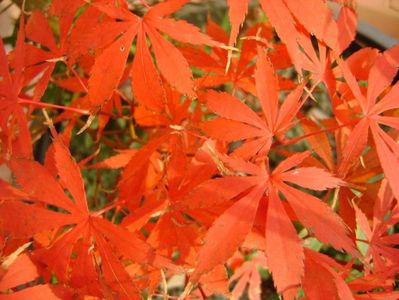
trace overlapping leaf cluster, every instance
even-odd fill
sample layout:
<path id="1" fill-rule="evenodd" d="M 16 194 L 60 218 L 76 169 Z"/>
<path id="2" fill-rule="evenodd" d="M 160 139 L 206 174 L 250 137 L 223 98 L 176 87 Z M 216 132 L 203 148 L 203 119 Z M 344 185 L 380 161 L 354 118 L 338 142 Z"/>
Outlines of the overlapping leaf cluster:
<path id="1" fill-rule="evenodd" d="M 399 85 L 397 81 L 399 46 L 382 52 L 372 48 L 365 48 L 348 56 L 347 51 L 356 34 L 355 4 L 350 1 L 296 0 L 261 0 L 255 4 L 242 0 L 226 0 L 231 28 L 229 34 L 210 17 L 201 29 L 173 14 L 190 7 L 189 0 L 168 0 L 157 2 L 114 0 L 52 0 L 46 9 L 21 13 L 16 41 L 10 52 L 0 38 L 0 165 L 12 175 L 0 181 L 0 247 L 2 254 L 0 299 L 142 299 L 150 296 L 168 298 L 170 279 L 181 278 L 180 299 L 202 299 L 218 293 L 237 300 L 244 292 L 252 299 L 261 299 L 261 282 L 273 282 L 272 291 L 286 299 L 398 299 L 394 279 L 399 270 L 399 238 L 394 228 L 399 218 L 399 158 L 398 133 Z M 34 159 L 33 148 L 50 133 L 52 141 L 41 164 Z M 91 141 L 89 150 L 82 144 Z M 334 17 L 331 6 L 339 13 Z"/>

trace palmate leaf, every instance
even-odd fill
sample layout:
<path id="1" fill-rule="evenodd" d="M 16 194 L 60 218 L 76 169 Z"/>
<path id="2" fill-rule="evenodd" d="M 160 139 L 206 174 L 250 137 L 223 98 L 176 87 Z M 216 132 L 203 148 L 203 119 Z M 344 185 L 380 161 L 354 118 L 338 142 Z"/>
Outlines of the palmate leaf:
<path id="1" fill-rule="evenodd" d="M 202 127 L 206 134 L 211 137 L 230 142 L 240 140 L 246 140 L 239 148 L 235 150 L 235 154 L 247 158 L 257 155 L 261 156 L 268 153 L 272 143 L 273 136 L 279 136 L 284 134 L 292 125 L 293 120 L 300 109 L 306 100 L 301 99 L 304 84 L 298 85 L 296 89 L 289 94 L 283 103 L 279 107 L 279 95 L 278 80 L 271 63 L 263 49 L 258 48 L 258 58 L 256 63 L 255 78 L 257 94 L 260 102 L 265 121 L 246 105 L 236 98 L 226 93 L 219 93 L 212 91 L 207 91 L 202 98 L 209 110 L 220 116 L 220 119 L 215 119 L 203 123 Z"/>
<path id="2" fill-rule="evenodd" d="M 0 126 L 3 133 L 1 137 L 1 141 L 2 147 L 1 151 L 2 155 L 9 153 L 13 153 L 22 157 L 30 158 L 32 155 L 31 143 L 31 138 L 27 123 L 27 117 L 23 109 L 18 103 L 19 96 L 24 85 L 24 69 L 25 47 L 24 41 L 25 39 L 25 29 L 24 31 L 25 18 L 21 17 L 16 44 L 14 51 L 13 60 L 9 63 L 2 38 L 0 38 L 0 112 Z M 10 124 L 16 124 L 13 126 Z"/>
<path id="3" fill-rule="evenodd" d="M 108 26 L 119 28 L 115 31 L 114 42 L 101 53 L 97 57 L 91 72 L 92 75 L 89 80 L 89 98 L 94 106 L 99 106 L 108 100 L 113 91 L 118 85 L 124 70 L 131 45 L 137 35 L 137 49 L 131 71 L 133 92 L 140 102 L 150 108 L 159 110 L 162 106 L 164 96 L 162 90 L 160 76 L 152 60 L 147 43 L 147 36 L 151 42 L 159 71 L 168 82 L 180 92 L 191 97 L 195 95 L 191 72 L 187 61 L 174 45 L 163 37 L 160 32 L 164 33 L 181 42 L 198 45 L 219 46 L 223 44 L 214 41 L 206 35 L 202 33 L 194 26 L 182 20 L 177 21 L 169 18 L 165 18 L 166 15 L 173 13 L 186 4 L 188 0 L 171 0 L 151 7 L 143 19 L 132 13 L 124 6 L 118 6 L 100 1 L 94 1 L 91 5 L 112 18 L 123 20 L 123 22 L 111 22 Z M 148 92 L 148 87 L 152 87 L 153 95 Z"/>
<path id="4" fill-rule="evenodd" d="M 361 108 L 362 112 L 365 117 L 360 119 L 349 136 L 342 157 L 345 162 L 341 164 L 341 174 L 348 170 L 351 160 L 360 155 L 367 143 L 367 137 L 370 128 L 376 148 L 378 156 L 382 167 L 395 196 L 399 198 L 399 189 L 397 184 L 397 172 L 394 171 L 395 167 L 399 166 L 399 149 L 397 143 L 378 126 L 383 125 L 387 125 L 396 129 L 397 122 L 397 118 L 380 115 L 385 112 L 399 107 L 398 102 L 396 101 L 399 90 L 399 84 L 397 83 L 391 87 L 386 94 L 382 94 L 390 85 L 396 73 L 397 65 L 399 62 L 399 46 L 396 46 L 379 55 L 370 69 L 368 80 L 368 88 L 366 97 L 362 92 L 355 77 L 350 70 L 346 62 L 340 59 L 338 61 L 344 77 L 353 95 Z M 376 76 L 377 73 L 381 74 L 380 70 L 383 65 L 386 71 L 382 76 Z M 380 96 L 381 98 L 377 103 L 377 100 Z"/>
<path id="5" fill-rule="evenodd" d="M 284 0 L 285 4 L 295 18 L 305 27 L 308 32 L 313 34 L 320 40 L 324 42 L 337 53 L 339 53 L 346 49 L 354 38 L 355 30 L 354 22 L 349 22 L 349 18 L 354 19 L 355 15 L 352 9 L 348 6 L 342 6 L 340 13 L 340 17 L 335 22 L 332 11 L 328 7 L 325 1 L 321 0 L 316 0 L 311 3 L 305 0 L 296 1 L 292 0 Z"/>
<path id="6" fill-rule="evenodd" d="M 340 8 L 338 18 L 334 19 L 332 12 L 324 0 L 317 0 L 313 2 L 305 1 L 278 0 L 274 1 L 260 1 L 261 4 L 272 25 L 274 26 L 279 37 L 287 47 L 288 52 L 298 73 L 307 76 L 304 71 L 310 71 L 310 77 L 317 83 L 323 82 L 326 86 L 331 96 L 335 93 L 335 80 L 331 68 L 331 51 L 336 55 L 342 53 L 349 45 L 351 41 L 355 38 L 357 21 L 354 9 L 348 5 L 344 5 Z M 311 37 L 317 38 L 315 50 Z M 317 14 L 317 17 L 308 17 Z"/>
<path id="7" fill-rule="evenodd" d="M 397 70 L 399 59 L 399 46 L 381 53 L 376 49 L 364 49 L 343 60 L 342 55 L 356 34 L 356 19 L 353 1 L 297 0 L 226 0 L 231 31 L 225 33 L 226 17 L 220 26 L 200 13 L 193 18 L 190 11 L 205 8 L 205 2 L 182 0 L 139 1 L 116 0 L 51 0 L 43 11 L 22 10 L 16 42 L 13 35 L 0 44 L 0 99 L 0 173 L 8 182 L 0 180 L 0 247 L 2 266 L 0 273 L 0 299 L 57 298 L 136 299 L 156 297 L 169 298 L 168 290 L 174 289 L 174 273 L 185 270 L 182 280 L 198 287 L 191 296 L 184 292 L 180 299 L 209 298 L 215 292 L 238 299 L 246 291 L 250 299 L 261 299 L 263 291 L 257 265 L 267 268 L 278 293 L 283 299 L 398 299 L 393 283 L 398 272 L 398 234 L 390 234 L 399 219 L 397 199 L 399 195 L 398 96 Z M 38 107 L 47 109 L 66 134 L 55 137 L 42 165 L 33 161 L 32 145 L 37 153 L 47 135 Z M 101 117 L 80 139 L 74 137 L 75 127 L 81 125 L 80 114 Z M 235 253 L 241 258 L 252 258 L 255 250 L 259 256 L 237 268 L 227 259 Z M 92 173 L 97 177 L 93 200 L 88 201 L 83 180 L 92 183 Z M 115 185 L 102 176 L 110 169 L 122 169 Z M 80 168 L 100 155 L 102 162 L 91 164 L 89 176 L 82 176 Z M 87 157 L 76 164 L 66 146 L 69 142 L 77 156 Z M 229 284 L 225 263 L 235 272 Z M 104 157 L 111 149 L 119 151 L 114 157 Z M 87 144 L 100 150 L 86 154 Z M 241 26 L 246 29 L 243 38 L 238 40 Z M 11 265 L 6 262 L 13 256 L 18 258 Z M 339 7 L 335 16 L 329 5 Z M 337 255 L 330 247 L 348 254 Z M 28 241 L 29 248 L 17 248 Z M 309 97 L 318 103 L 305 103 Z M 199 29 L 204 24 L 206 35 Z M 356 252 L 355 241 L 362 253 Z"/>
<path id="8" fill-rule="evenodd" d="M 176 263 L 187 263 L 192 264 L 194 260 L 196 251 L 195 250 L 198 245 L 201 229 L 197 224 L 204 223 L 203 219 L 213 218 L 212 213 L 198 207 L 187 205 L 187 199 L 196 197 L 191 194 L 201 194 L 200 189 L 205 189 L 204 185 L 210 176 L 215 173 L 215 167 L 210 159 L 199 160 L 199 156 L 204 151 L 200 148 L 193 159 L 188 159 L 184 154 L 182 142 L 177 136 L 171 136 L 171 155 L 170 159 L 167 163 L 167 173 L 163 181 L 159 182 L 158 187 L 166 191 L 161 194 L 157 192 L 147 196 L 142 205 L 130 216 L 124 219 L 123 224 L 130 229 L 135 227 L 138 229 L 152 219 L 150 215 L 157 215 L 158 219 L 147 240 L 149 244 L 155 246 L 162 254 L 172 257 L 178 251 L 178 258 L 175 258 Z"/>
<path id="9" fill-rule="evenodd" d="M 190 129 L 196 124 L 197 120 L 201 117 L 202 113 L 198 108 L 193 111 L 190 110 L 191 101 L 187 100 L 181 103 L 181 94 L 171 88 L 165 83 L 164 88 L 165 96 L 165 102 L 161 112 L 152 111 L 141 105 L 135 109 L 135 117 L 136 121 L 140 126 L 153 129 L 154 134 L 147 144 L 143 145 L 129 161 L 124 169 L 118 184 L 119 192 L 119 202 L 126 204 L 131 208 L 138 208 L 141 202 L 141 198 L 147 191 L 147 187 L 145 183 L 147 176 L 151 156 L 160 154 L 161 149 L 167 149 L 168 153 L 173 156 L 176 149 L 175 143 L 182 146 L 184 150 L 183 153 L 187 151 L 197 151 L 198 147 L 198 142 L 194 137 L 189 134 Z M 164 170 L 158 170 L 161 178 Z M 163 169 L 163 162 L 161 158 L 161 169 Z"/>
<path id="10" fill-rule="evenodd" d="M 136 236 L 125 229 L 117 226 L 104 219 L 98 214 L 89 212 L 87 205 L 83 182 L 78 165 L 71 157 L 68 150 L 57 136 L 54 141 L 54 158 L 59 178 L 59 183 L 48 170 L 36 162 L 23 159 L 11 159 L 10 166 L 20 186 L 21 191 L 26 192 L 26 199 L 9 186 L 9 194 L 15 194 L 4 202 L 0 207 L 1 219 L 5 221 L 1 224 L 2 231 L 8 238 L 29 238 L 42 231 L 54 229 L 59 230 L 59 236 L 52 240 L 48 248 L 38 248 L 34 254 L 55 272 L 59 278 L 68 281 L 73 281 L 76 274 L 69 269 L 73 249 L 83 241 L 88 249 L 92 247 L 92 251 L 81 252 L 82 256 L 78 257 L 78 261 L 84 261 L 84 255 L 91 257 L 91 269 L 93 270 L 97 268 L 93 261 L 95 252 L 101 257 L 102 275 L 97 271 L 96 277 L 104 276 L 105 283 L 114 291 L 131 299 L 139 299 L 139 290 L 135 285 L 119 259 L 119 254 L 138 263 L 156 265 L 164 267 L 169 264 L 167 259 L 158 256 L 152 248 Z M 64 192 L 64 188 L 68 190 L 74 199 L 73 203 Z M 47 205 L 57 207 L 58 211 L 46 209 Z M 88 279 L 93 275 L 88 268 L 87 273 Z M 68 230 L 64 225 L 76 225 Z M 97 281 L 95 289 L 101 289 Z M 25 202 L 27 198 L 31 204 Z M 49 186 L 44 189 L 44 184 Z"/>
<path id="11" fill-rule="evenodd" d="M 35 84 L 34 97 L 38 102 L 43 95 L 49 83 L 57 61 L 60 61 L 72 68 L 70 64 L 70 54 L 67 47 L 67 43 L 68 33 L 73 22 L 73 16 L 78 8 L 84 4 L 79 0 L 71 0 L 67 6 L 64 1 L 54 0 L 49 8 L 48 12 L 51 17 L 57 18 L 59 31 L 59 42 L 55 37 L 47 16 L 42 11 L 33 11 L 29 18 L 26 28 L 26 37 L 41 46 L 36 47 L 30 44 L 25 45 L 29 51 L 27 50 L 24 65 L 29 68 L 29 76 L 33 78 L 38 75 L 42 78 Z M 41 31 L 36 29 L 41 27 Z M 48 49 L 47 52 L 44 48 Z"/>
<path id="12" fill-rule="evenodd" d="M 245 32 L 245 36 L 240 46 L 240 55 L 236 58 L 236 54 L 226 56 L 225 50 L 214 47 L 210 53 L 203 49 L 196 47 L 180 47 L 183 54 L 191 66 L 193 66 L 205 71 L 205 74 L 194 80 L 197 90 L 217 87 L 223 84 L 233 84 L 234 89 L 241 90 L 256 95 L 256 90 L 253 78 L 254 65 L 253 60 L 256 55 L 257 41 L 252 39 L 255 35 L 260 39 L 268 40 L 273 36 L 272 28 L 267 24 L 258 23 L 248 28 Z M 276 68 L 280 69 L 288 67 L 290 63 L 284 46 L 280 44 L 273 44 L 273 50 L 270 54 L 272 60 Z M 217 24 L 208 18 L 206 33 L 216 40 L 223 43 L 228 43 L 229 38 L 226 32 Z M 291 81 L 280 75 L 279 79 L 283 81 L 282 87 L 286 89 L 291 89 L 294 85 Z M 227 63 L 229 67 L 226 71 Z M 230 50 L 229 54 L 233 53 Z"/>
<path id="13" fill-rule="evenodd" d="M 298 72 L 301 72 L 302 64 L 302 60 L 305 54 L 298 48 L 302 47 L 303 50 L 310 49 L 305 45 L 301 45 L 300 30 L 301 25 L 309 33 L 314 35 L 317 39 L 323 42 L 338 54 L 339 54 L 349 46 L 350 42 L 354 39 L 356 31 L 356 15 L 352 8 L 348 6 L 342 6 L 338 19 L 334 20 L 332 12 L 327 6 L 326 2 L 322 0 L 316 0 L 311 2 L 304 0 L 299 1 L 291 0 L 282 0 L 270 1 L 262 0 L 260 2 L 270 21 L 275 28 L 280 38 L 287 46 L 288 51 Z M 316 14 L 318 17 L 309 17 Z M 314 56 L 309 52 L 310 57 Z M 305 58 L 305 61 L 309 59 Z"/>
<path id="14" fill-rule="evenodd" d="M 392 234 L 388 234 L 389 228 L 396 223 L 398 219 L 397 202 L 394 198 L 391 188 L 386 179 L 384 179 L 380 185 L 377 197 L 373 209 L 372 224 L 362 210 L 356 206 L 355 207 L 357 227 L 364 234 L 367 241 L 366 246 L 365 260 L 368 262 L 367 269 L 372 268 L 374 273 L 383 273 L 392 274 L 396 272 L 398 262 L 397 255 L 399 251 L 395 247 L 399 240 L 399 235 L 396 233 Z M 359 249 L 365 242 L 358 242 Z"/>
<path id="15" fill-rule="evenodd" d="M 315 197 L 298 190 L 287 185 L 288 182 L 318 190 L 323 190 L 341 185 L 342 181 L 323 170 L 315 168 L 296 168 L 310 153 L 293 155 L 281 163 L 270 175 L 263 169 L 256 165 L 246 162 L 241 159 L 221 156 L 222 161 L 236 172 L 244 173 L 250 175 L 241 177 L 243 181 L 249 181 L 249 186 L 244 190 L 245 194 L 227 209 L 213 224 L 205 236 L 205 244 L 199 251 L 197 267 L 191 277 L 192 282 L 200 281 L 200 276 L 210 270 L 216 265 L 225 262 L 242 243 L 252 228 L 260 200 L 265 195 L 268 199 L 268 208 L 265 221 L 266 239 L 266 257 L 278 291 L 285 294 L 289 298 L 295 297 L 296 289 L 300 284 L 304 270 L 303 263 L 302 246 L 290 219 L 281 202 L 277 192 L 281 192 L 285 196 L 286 200 L 297 216 L 299 221 L 322 241 L 357 256 L 358 254 L 351 240 L 348 236 L 348 230 L 340 218 L 324 203 Z M 214 242 L 220 235 L 225 237 L 223 245 Z M 319 179 L 313 183 L 313 177 L 306 174 L 311 173 Z M 299 176 L 303 170 L 304 176 Z M 298 177 L 294 174 L 298 171 Z"/>
<path id="16" fill-rule="evenodd" d="M 351 228 L 353 237 L 356 230 L 355 213 L 352 202 L 355 198 L 355 202 L 370 214 L 374 203 L 378 187 L 377 186 L 378 182 L 370 184 L 370 180 L 382 172 L 381 168 L 375 148 L 371 148 L 365 153 L 362 152 L 368 140 L 368 130 L 364 131 L 362 127 L 367 126 L 368 121 L 364 119 L 353 128 L 350 141 L 345 134 L 335 134 L 335 141 L 337 156 L 337 162 L 331 156 L 331 146 L 326 134 L 321 134 L 307 139 L 313 151 L 321 158 L 323 162 L 330 172 L 334 172 L 334 174 L 346 183 L 339 189 L 334 197 L 339 203 L 339 207 L 338 212 L 348 226 Z M 314 131 L 320 128 L 308 120 L 301 120 L 302 126 L 307 134 L 309 131 L 308 126 L 311 125 Z M 357 152 L 362 157 L 356 161 L 353 161 L 348 154 L 351 151 Z M 362 196 L 356 195 L 356 191 L 362 191 Z M 336 120 L 331 120 L 333 125 Z M 347 129 L 342 130 L 344 133 Z M 367 164 L 367 168 L 363 167 Z M 330 196 L 327 195 L 325 199 Z"/>

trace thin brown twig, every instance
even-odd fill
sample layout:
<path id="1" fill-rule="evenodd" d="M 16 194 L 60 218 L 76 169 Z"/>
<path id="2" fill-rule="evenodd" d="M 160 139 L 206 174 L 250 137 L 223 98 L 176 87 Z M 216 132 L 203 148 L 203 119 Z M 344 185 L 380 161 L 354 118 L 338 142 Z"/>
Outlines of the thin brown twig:
<path id="1" fill-rule="evenodd" d="M 77 113 L 83 115 L 91 115 L 91 113 L 89 110 L 73 107 L 60 105 L 43 102 L 41 102 L 29 99 L 19 98 L 18 103 L 18 104 L 27 105 L 31 105 L 44 108 L 49 108 L 60 109 Z M 122 117 L 122 116 L 112 114 L 107 112 L 99 111 L 98 114 L 108 116 L 115 119 Z"/>
<path id="2" fill-rule="evenodd" d="M 202 299 L 207 300 L 208 298 L 206 295 L 206 294 L 202 287 L 200 283 L 198 283 L 198 288 L 201 294 L 202 298 Z"/>
<path id="3" fill-rule="evenodd" d="M 287 145 L 294 144 L 309 137 L 323 133 L 328 132 L 334 131 L 341 128 L 353 125 L 357 122 L 357 120 L 353 120 L 353 121 L 335 126 L 330 127 L 321 129 L 299 137 L 287 140 L 283 142 L 277 142 L 273 143 L 272 147 L 279 146 L 277 145 L 282 145 L 286 146 Z"/>

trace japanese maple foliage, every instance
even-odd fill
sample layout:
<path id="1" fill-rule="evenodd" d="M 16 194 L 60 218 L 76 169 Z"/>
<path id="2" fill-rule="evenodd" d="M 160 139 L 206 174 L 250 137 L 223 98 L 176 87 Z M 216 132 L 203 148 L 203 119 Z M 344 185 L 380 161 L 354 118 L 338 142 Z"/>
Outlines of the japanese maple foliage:
<path id="1" fill-rule="evenodd" d="M 191 23 L 187 11 L 208 7 L 206 1 L 170 0 L 157 1 L 99 0 L 51 0 L 46 6 L 27 12 L 23 2 L 18 25 L 12 37 L 0 41 L 0 167 L 12 175 L 0 179 L 0 299 L 206 299 L 214 294 L 238 300 L 244 293 L 252 300 L 274 295 L 286 299 L 399 299 L 395 281 L 399 271 L 399 238 L 397 228 L 399 220 L 399 85 L 398 81 L 399 45 L 385 51 L 366 47 L 357 52 L 348 50 L 356 35 L 356 3 L 350 1 L 300 0 L 220 1 L 227 9 L 228 26 L 210 12 Z M 330 1 L 340 8 L 337 16 L 330 10 Z"/>

